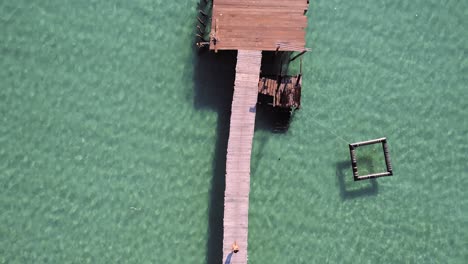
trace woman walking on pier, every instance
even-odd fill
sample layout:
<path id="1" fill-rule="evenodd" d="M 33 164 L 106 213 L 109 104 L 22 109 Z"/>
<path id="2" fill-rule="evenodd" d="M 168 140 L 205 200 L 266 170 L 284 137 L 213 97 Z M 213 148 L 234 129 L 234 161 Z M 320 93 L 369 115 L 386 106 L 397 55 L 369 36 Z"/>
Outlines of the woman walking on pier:
<path id="1" fill-rule="evenodd" d="M 232 246 L 232 252 L 236 253 L 239 252 L 239 246 L 238 246 L 236 241 L 235 241 Z"/>

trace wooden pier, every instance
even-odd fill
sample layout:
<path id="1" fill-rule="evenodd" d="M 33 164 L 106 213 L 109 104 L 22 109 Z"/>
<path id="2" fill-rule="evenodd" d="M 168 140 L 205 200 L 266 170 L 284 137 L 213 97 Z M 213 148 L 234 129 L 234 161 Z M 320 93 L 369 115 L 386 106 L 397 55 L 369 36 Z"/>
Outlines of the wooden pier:
<path id="1" fill-rule="evenodd" d="M 301 55 L 308 50 L 305 46 L 305 29 L 307 25 L 306 14 L 308 7 L 309 0 L 209 0 L 200 2 L 202 10 L 198 12 L 204 17 L 198 17 L 197 37 L 201 41 L 196 44 L 200 48 L 209 46 L 210 50 L 217 52 L 221 50 L 238 50 L 235 83 L 232 105 L 231 118 L 226 164 L 226 182 L 224 202 L 223 237 L 223 258 L 222 263 L 237 264 L 246 264 L 248 257 L 247 247 L 248 239 L 248 224 L 250 181 L 250 162 L 255 123 L 256 106 L 259 95 L 272 97 L 272 105 L 286 109 L 299 107 L 300 101 L 300 75 L 294 76 L 282 75 L 274 82 L 261 77 L 262 51 L 271 51 L 276 56 L 297 51 Z M 238 247 L 235 253 L 232 247 L 235 242 Z M 283 61 L 288 62 L 294 59 Z"/>
<path id="2" fill-rule="evenodd" d="M 250 164 L 252 144 L 255 122 L 255 114 L 258 92 L 258 79 L 260 74 L 261 58 L 261 51 L 251 51 L 239 50 L 237 56 L 236 75 L 232 105 L 230 129 L 226 163 L 226 185 L 225 194 L 223 256 L 223 262 L 232 250 L 232 243 L 237 242 L 240 251 L 231 257 L 231 264 L 242 263 L 247 263 L 248 219 L 249 198 L 250 186 Z"/>

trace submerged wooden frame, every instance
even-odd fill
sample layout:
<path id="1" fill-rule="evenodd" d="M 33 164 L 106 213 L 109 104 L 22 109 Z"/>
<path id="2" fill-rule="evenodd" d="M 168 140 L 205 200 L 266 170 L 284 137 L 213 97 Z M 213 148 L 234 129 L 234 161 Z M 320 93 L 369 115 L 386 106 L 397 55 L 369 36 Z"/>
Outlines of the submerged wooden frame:
<path id="1" fill-rule="evenodd" d="M 356 181 L 375 178 L 387 176 L 393 176 L 393 171 L 391 163 L 390 158 L 387 141 L 385 137 L 381 138 L 372 140 L 353 143 L 349 145 L 352 166 L 354 181 Z M 357 160 L 356 149 L 361 146 L 364 146 L 374 144 L 378 144 L 381 143 L 384 154 L 385 161 L 386 165 L 386 172 L 376 173 L 364 175 L 360 176 L 358 171 Z"/>

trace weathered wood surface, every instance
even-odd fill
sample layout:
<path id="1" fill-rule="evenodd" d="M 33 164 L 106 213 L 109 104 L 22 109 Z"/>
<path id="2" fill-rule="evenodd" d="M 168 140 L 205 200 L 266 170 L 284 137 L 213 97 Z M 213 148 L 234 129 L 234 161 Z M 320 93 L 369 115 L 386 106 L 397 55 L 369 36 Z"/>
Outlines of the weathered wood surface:
<path id="1" fill-rule="evenodd" d="M 308 9 L 308 0 L 214 0 L 212 16 L 210 50 L 275 50 L 279 47 L 282 51 L 301 51 L 305 49 L 305 29 L 307 25 L 307 18 L 303 12 Z M 212 39 L 216 38 L 216 44 Z"/>
<path id="2" fill-rule="evenodd" d="M 239 50 L 237 56 L 236 75 L 231 114 L 231 119 L 226 164 L 226 182 L 224 208 L 224 227 L 223 250 L 223 263 L 230 252 L 232 244 L 236 241 L 239 247 L 239 252 L 232 255 L 231 264 L 247 264 L 248 216 L 250 184 L 250 163 L 255 121 L 255 109 L 257 101 L 258 91 L 258 81 L 260 73 L 261 57 L 261 51 L 251 51 Z"/>
<path id="3" fill-rule="evenodd" d="M 272 107 L 276 107 L 277 106 L 283 108 L 300 107 L 301 87 L 301 79 L 298 80 L 299 76 L 284 76 L 279 79 L 281 80 L 270 78 L 264 77 L 260 78 L 258 85 L 258 93 L 266 95 L 273 97 Z"/>

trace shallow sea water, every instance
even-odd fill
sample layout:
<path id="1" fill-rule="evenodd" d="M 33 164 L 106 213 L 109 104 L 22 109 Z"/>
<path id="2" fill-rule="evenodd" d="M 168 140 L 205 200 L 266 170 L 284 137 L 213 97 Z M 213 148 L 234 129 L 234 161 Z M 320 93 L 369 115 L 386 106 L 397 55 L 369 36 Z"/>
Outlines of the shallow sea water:
<path id="1" fill-rule="evenodd" d="M 0 263 L 218 263 L 219 215 L 222 193 L 223 157 L 228 117 L 234 54 L 198 56 L 193 47 L 197 1 L 49 1 L 33 2 L 20 0 L 0 3 Z M 255 133 L 252 166 L 249 223 L 249 263 L 466 263 L 468 259 L 468 117 L 467 1 L 310 1 L 307 44 L 314 51 L 305 55 L 302 109 L 295 114 L 289 132 L 276 135 L 259 126 Z M 357 183 L 352 181 L 347 143 L 387 136 L 395 176 Z"/>

